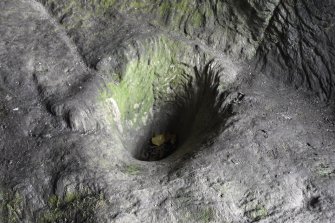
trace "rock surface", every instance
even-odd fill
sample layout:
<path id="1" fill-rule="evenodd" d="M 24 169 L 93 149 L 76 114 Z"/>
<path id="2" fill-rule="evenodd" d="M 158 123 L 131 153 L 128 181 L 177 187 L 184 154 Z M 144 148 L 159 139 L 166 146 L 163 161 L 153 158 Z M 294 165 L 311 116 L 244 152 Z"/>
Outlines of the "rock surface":
<path id="1" fill-rule="evenodd" d="M 316 1 L 304 0 L 271 1 L 243 0 L 233 1 L 119 0 L 1 0 L 0 6 L 0 222 L 332 222 L 335 217 L 335 147 L 334 89 L 335 53 L 335 3 L 331 0 Z M 146 145 L 153 136 L 167 133 L 176 134 L 178 141 L 177 151 L 160 154 L 156 161 L 144 161 Z"/>

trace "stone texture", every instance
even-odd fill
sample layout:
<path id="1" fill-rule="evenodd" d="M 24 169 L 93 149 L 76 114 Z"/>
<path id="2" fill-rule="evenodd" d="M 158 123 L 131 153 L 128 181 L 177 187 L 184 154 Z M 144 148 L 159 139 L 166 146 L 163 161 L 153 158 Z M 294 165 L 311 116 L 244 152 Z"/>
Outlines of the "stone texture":
<path id="1" fill-rule="evenodd" d="M 292 84 L 296 88 L 308 89 L 316 95 L 324 100 L 332 100 L 334 96 L 334 73 L 335 69 L 334 60 L 334 46 L 335 38 L 334 15 L 335 3 L 332 1 L 283 1 L 278 7 L 268 27 L 265 40 L 262 45 L 259 51 L 259 66 L 265 72 L 281 81 Z"/>
<path id="2" fill-rule="evenodd" d="M 1 0 L 0 6 L 0 222 L 331 222 L 335 217 L 334 209 L 335 159 L 334 155 L 335 125 L 333 100 L 334 50 L 334 1 L 309 1 L 305 0 L 269 1 L 244 0 L 234 1 L 149 1 L 75 0 L 67 1 Z M 134 125 L 134 120 L 158 125 L 163 131 L 171 120 L 183 141 L 174 153 L 164 159 L 154 162 L 140 161 L 132 152 L 133 140 L 146 136 L 143 125 Z M 132 100 L 139 95 L 143 100 Z M 171 115 L 177 119 L 167 119 Z"/>

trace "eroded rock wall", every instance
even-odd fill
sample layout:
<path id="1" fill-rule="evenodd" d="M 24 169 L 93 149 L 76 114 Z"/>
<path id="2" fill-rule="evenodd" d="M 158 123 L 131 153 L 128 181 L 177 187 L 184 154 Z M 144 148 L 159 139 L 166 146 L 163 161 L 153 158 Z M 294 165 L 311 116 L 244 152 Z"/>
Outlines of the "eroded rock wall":
<path id="1" fill-rule="evenodd" d="M 93 66 L 106 51 L 111 49 L 107 47 L 117 43 L 121 44 L 124 40 L 131 39 L 132 33 L 137 32 L 148 33 L 148 28 L 144 24 L 149 24 L 166 30 L 175 32 L 174 35 L 181 35 L 193 40 L 199 40 L 206 45 L 230 55 L 234 58 L 250 58 L 254 55 L 259 44 L 263 38 L 263 34 L 272 16 L 273 12 L 279 3 L 279 0 L 264 1 L 248 0 L 229 1 L 217 0 L 198 1 L 182 0 L 139 0 L 135 1 L 131 0 L 126 1 L 110 0 L 91 0 L 83 1 L 75 0 L 69 1 L 39 0 L 55 15 L 59 22 L 65 26 L 69 33 L 78 44 L 84 57 L 88 60 L 88 64 Z M 129 33 L 120 40 L 120 32 Z M 98 47 L 99 43 L 104 46 L 104 50 Z M 94 56 L 91 51 L 95 52 Z"/>
<path id="2" fill-rule="evenodd" d="M 220 0 L 194 1 L 184 0 L 180 1 L 176 0 L 130 0 L 126 1 L 110 0 L 65 1 L 41 0 L 44 5 L 50 10 L 64 27 L 77 46 L 86 63 L 91 67 L 96 67 L 100 60 L 108 56 L 117 46 L 121 47 L 134 38 L 138 39 L 140 34 L 145 38 L 152 35 L 155 29 L 152 27 L 158 28 L 175 37 L 196 41 L 235 59 L 251 59 L 258 51 L 257 60 L 258 68 L 281 81 L 292 84 L 298 88 L 308 89 L 324 100 L 328 100 L 333 97 L 334 80 L 334 12 L 335 4 L 332 0 L 320 1 L 296 0 L 273 0 L 269 1 L 251 0 L 226 1 Z"/>
<path id="3" fill-rule="evenodd" d="M 258 52 L 259 66 L 264 72 L 271 76 L 275 77 L 279 80 L 291 85 L 292 84 L 297 88 L 307 89 L 311 91 L 323 100 L 327 100 L 334 98 L 335 74 L 335 2 L 331 0 L 318 1 L 316 0 L 287 0 L 281 2 L 276 10 L 272 19 L 265 33 L 266 36 L 263 43 Z"/>

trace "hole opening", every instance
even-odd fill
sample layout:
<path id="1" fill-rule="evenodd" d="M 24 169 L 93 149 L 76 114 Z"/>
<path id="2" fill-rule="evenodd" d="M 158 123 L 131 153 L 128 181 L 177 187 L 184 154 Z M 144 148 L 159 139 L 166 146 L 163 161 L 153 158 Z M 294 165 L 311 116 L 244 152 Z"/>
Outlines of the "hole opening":
<path id="1" fill-rule="evenodd" d="M 146 161 L 157 161 L 166 158 L 187 143 L 195 143 L 202 142 L 211 136 L 215 135 L 221 127 L 224 127 L 226 120 L 233 114 L 231 103 L 226 100 L 230 92 L 221 90 L 222 84 L 220 78 L 220 72 L 212 70 L 210 64 L 207 64 L 201 72 L 196 68 L 194 68 L 194 78 L 183 86 L 184 89 L 175 94 L 173 100 L 154 105 L 153 110 L 153 115 L 146 124 L 139 129 L 127 129 L 127 134 L 123 134 L 122 141 L 125 147 L 129 149 L 133 157 L 139 160 Z"/>

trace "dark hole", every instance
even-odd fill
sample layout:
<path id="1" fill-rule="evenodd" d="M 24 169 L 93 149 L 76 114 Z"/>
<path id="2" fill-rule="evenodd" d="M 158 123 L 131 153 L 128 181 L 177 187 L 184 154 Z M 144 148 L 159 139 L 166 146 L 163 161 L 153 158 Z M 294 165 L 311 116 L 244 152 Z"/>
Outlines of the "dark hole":
<path id="1" fill-rule="evenodd" d="M 152 119 L 149 124 L 141 129 L 141 131 L 134 131 L 130 134 L 136 138 L 132 143 L 134 145 L 131 151 L 134 158 L 145 161 L 155 161 L 163 159 L 170 155 L 180 148 L 188 142 L 204 142 L 204 139 L 218 130 L 232 114 L 231 109 L 231 103 L 226 103 L 228 92 L 219 91 L 220 79 L 218 75 L 210 70 L 207 65 L 201 74 L 195 67 L 196 78 L 194 82 L 186 83 L 184 89 L 180 95 L 176 95 L 174 100 L 156 106 Z"/>
<path id="2" fill-rule="evenodd" d="M 317 211 L 321 210 L 320 197 L 318 196 L 316 197 L 312 197 L 309 202 L 309 206 L 310 210 Z"/>

